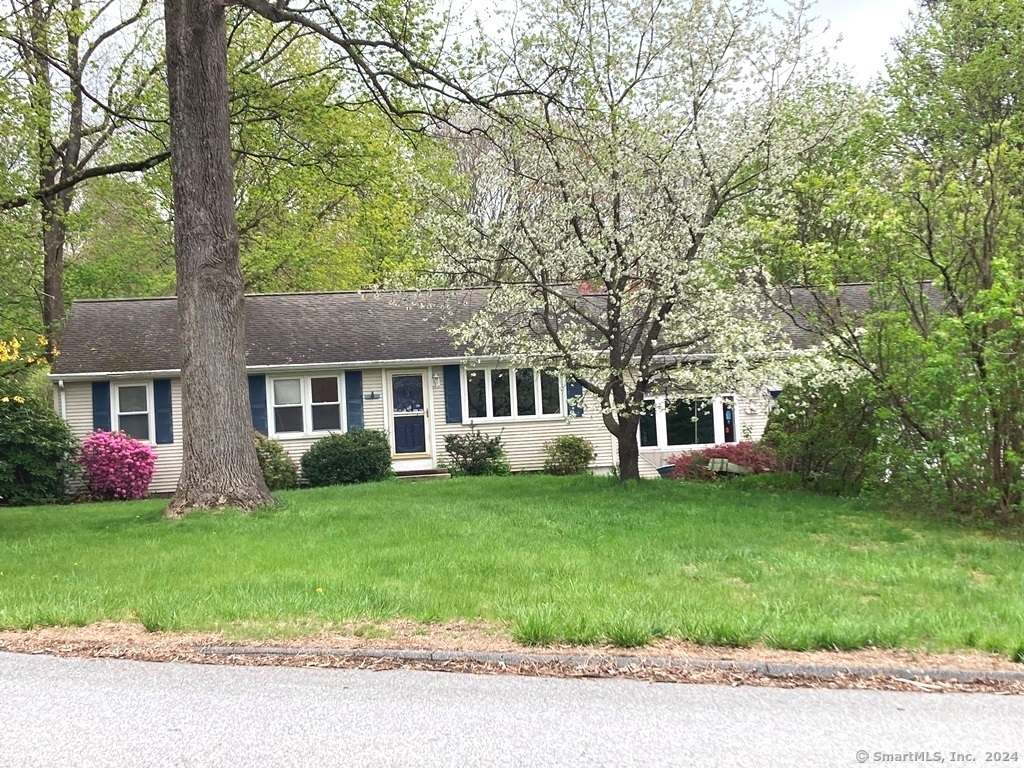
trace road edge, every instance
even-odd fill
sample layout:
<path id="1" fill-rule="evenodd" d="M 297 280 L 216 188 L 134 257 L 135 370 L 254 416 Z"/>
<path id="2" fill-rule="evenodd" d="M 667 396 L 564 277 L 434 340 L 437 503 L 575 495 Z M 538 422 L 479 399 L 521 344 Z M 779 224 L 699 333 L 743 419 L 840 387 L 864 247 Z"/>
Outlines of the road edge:
<path id="1" fill-rule="evenodd" d="M 305 648 L 285 646 L 203 646 L 194 648 L 197 653 L 212 656 L 316 656 L 372 660 L 387 660 L 400 662 L 489 664 L 506 666 L 559 664 L 579 667 L 606 665 L 622 669 L 640 666 L 664 669 L 682 669 L 745 673 L 774 678 L 801 677 L 823 679 L 842 677 L 868 680 L 884 678 L 900 681 L 936 681 L 966 684 L 991 682 L 1024 683 L 1024 671 L 912 668 L 806 664 L 677 658 L 644 657 L 627 655 L 534 653 L 526 652 L 490 652 L 388 649 Z"/>

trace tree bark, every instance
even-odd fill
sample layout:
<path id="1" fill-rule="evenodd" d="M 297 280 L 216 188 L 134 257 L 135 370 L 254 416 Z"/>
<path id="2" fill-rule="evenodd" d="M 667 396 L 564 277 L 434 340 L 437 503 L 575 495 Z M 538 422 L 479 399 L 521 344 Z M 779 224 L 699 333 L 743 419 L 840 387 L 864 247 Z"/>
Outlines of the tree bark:
<path id="1" fill-rule="evenodd" d="M 46 341 L 46 357 L 52 363 L 57 353 L 65 320 L 65 303 L 63 283 L 64 267 L 64 251 L 67 234 L 62 194 L 42 200 L 43 252 L 44 266 L 43 277 L 42 316 Z"/>
<path id="2" fill-rule="evenodd" d="M 619 477 L 620 481 L 641 479 L 639 468 L 639 444 L 638 440 L 639 418 L 634 416 L 622 418 L 619 422 L 619 430 L 616 435 L 619 466 Z"/>
<path id="3" fill-rule="evenodd" d="M 47 55 L 50 45 L 47 34 L 50 11 L 38 0 L 31 3 L 29 35 L 32 43 L 31 64 L 30 70 L 36 95 L 35 101 L 37 126 L 38 175 L 40 188 L 52 187 L 59 179 L 65 165 L 62 153 L 56 144 L 53 132 L 54 123 L 53 92 L 50 61 Z M 66 236 L 65 216 L 70 199 L 61 193 L 41 198 L 41 214 L 43 265 L 43 287 L 41 299 L 41 312 L 46 340 L 46 357 L 51 364 L 54 360 L 64 322 L 63 259 Z M 69 132 L 76 127 L 70 124 Z"/>
<path id="4" fill-rule="evenodd" d="M 246 376 L 244 333 L 244 298 L 233 197 L 233 179 L 228 106 L 227 51 L 224 7 L 211 0 L 165 0 L 166 58 L 171 121 L 172 183 L 177 284 L 182 360 L 183 467 L 176 492 L 165 514 L 174 518 L 191 510 L 229 507 L 247 510 L 274 504 L 262 476 L 254 446 Z"/>

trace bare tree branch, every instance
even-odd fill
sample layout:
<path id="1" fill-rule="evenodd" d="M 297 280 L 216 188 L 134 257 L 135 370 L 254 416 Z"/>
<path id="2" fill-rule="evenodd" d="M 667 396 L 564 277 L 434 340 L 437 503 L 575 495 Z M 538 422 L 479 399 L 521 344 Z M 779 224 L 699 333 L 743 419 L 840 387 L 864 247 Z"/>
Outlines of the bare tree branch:
<path id="1" fill-rule="evenodd" d="M 125 173 L 141 172 L 154 168 L 170 158 L 170 152 L 165 151 L 149 157 L 143 160 L 122 162 L 88 168 L 63 179 L 59 182 L 48 187 L 38 189 L 31 193 L 11 198 L 0 200 L 0 211 L 6 211 L 25 206 L 36 200 L 42 200 L 72 188 L 89 179 Z"/>

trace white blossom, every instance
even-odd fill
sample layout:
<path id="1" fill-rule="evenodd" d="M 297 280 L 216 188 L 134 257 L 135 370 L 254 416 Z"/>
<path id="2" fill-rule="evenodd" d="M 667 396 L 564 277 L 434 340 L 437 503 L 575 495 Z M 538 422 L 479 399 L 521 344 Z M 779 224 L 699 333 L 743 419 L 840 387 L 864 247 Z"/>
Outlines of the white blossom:
<path id="1" fill-rule="evenodd" d="M 493 286 L 485 307 L 454 333 L 470 351 L 534 365 L 539 361 L 575 377 L 600 401 L 608 428 L 622 440 L 636 440 L 635 417 L 647 393 L 757 392 L 766 380 L 784 382 L 813 355 L 790 356 L 780 320 L 765 306 L 765 276 L 737 259 L 744 236 L 743 200 L 750 195 L 772 195 L 799 155 L 841 125 L 841 112 L 821 108 L 808 97 L 830 77 L 822 62 L 808 52 L 806 6 L 798 1 L 785 16 L 772 15 L 758 0 L 736 3 L 696 0 L 600 0 L 585 4 L 567 0 L 540 0 L 521 10 L 508 30 L 512 48 L 495 45 L 490 70 L 496 88 L 525 94 L 502 104 L 499 116 L 468 118 L 486 130 L 485 149 L 474 156 L 474 187 L 501 190 L 500 203 L 464 212 L 459 200 L 443 199 L 429 223 L 442 249 L 439 270 L 449 281 Z"/>

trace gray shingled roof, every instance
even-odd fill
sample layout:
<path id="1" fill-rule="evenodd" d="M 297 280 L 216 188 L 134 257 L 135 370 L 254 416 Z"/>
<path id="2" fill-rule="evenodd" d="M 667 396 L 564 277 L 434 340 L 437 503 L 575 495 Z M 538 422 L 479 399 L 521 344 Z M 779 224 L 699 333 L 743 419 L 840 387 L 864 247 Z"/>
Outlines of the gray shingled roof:
<path id="1" fill-rule="evenodd" d="M 245 301 L 247 364 L 251 366 L 338 364 L 369 361 L 442 359 L 460 356 L 445 328 L 456 320 L 464 320 L 481 301 L 481 294 L 469 291 L 403 292 L 373 293 L 347 292 L 249 295 Z M 52 368 L 53 375 L 138 371 L 164 371 L 181 369 L 176 298 L 75 301 L 70 311 L 59 354 Z"/>
<path id="2" fill-rule="evenodd" d="M 825 293 L 804 287 L 776 287 L 772 302 L 783 314 L 786 333 L 793 349 L 806 349 L 819 342 L 823 336 L 845 325 L 857 327 L 868 312 L 888 308 L 873 292 L 871 283 L 837 284 L 835 293 Z M 940 311 L 945 302 L 941 292 L 930 282 L 912 283 L 904 288 L 908 291 L 907 298 L 922 306 L 927 304 L 933 311 Z"/>
<path id="3" fill-rule="evenodd" d="M 400 360 L 436 360 L 462 357 L 445 328 L 467 318 L 483 303 L 484 291 L 474 290 L 309 293 L 248 295 L 245 299 L 247 363 L 251 366 L 340 364 Z M 80 300 L 72 305 L 62 342 L 62 350 L 51 369 L 54 375 L 180 370 L 177 306 L 175 298 Z M 806 348 L 819 337 L 817 323 L 803 321 L 816 307 L 812 294 L 805 288 L 783 290 L 777 305 L 792 308 L 785 324 L 792 348 Z M 839 306 L 853 317 L 867 310 L 871 300 L 869 283 L 839 286 Z"/>

